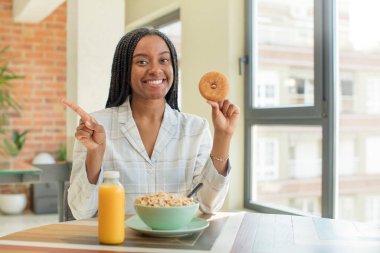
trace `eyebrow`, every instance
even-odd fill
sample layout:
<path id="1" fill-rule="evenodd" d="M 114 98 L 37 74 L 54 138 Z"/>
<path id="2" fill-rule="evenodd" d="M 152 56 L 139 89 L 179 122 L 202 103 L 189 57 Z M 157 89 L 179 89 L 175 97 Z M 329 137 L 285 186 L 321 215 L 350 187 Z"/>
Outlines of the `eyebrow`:
<path id="1" fill-rule="evenodd" d="M 133 58 L 141 56 L 143 57 L 147 57 L 147 54 L 142 53 L 138 53 L 134 55 L 133 54 Z M 160 55 L 167 54 L 167 53 L 170 54 L 170 52 L 168 51 L 162 51 L 160 54 Z"/>

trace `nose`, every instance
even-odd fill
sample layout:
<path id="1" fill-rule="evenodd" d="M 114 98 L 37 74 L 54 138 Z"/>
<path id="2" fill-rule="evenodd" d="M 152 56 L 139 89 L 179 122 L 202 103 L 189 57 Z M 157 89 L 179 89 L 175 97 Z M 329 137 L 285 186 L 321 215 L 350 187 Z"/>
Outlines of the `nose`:
<path id="1" fill-rule="evenodd" d="M 150 66 L 149 70 L 149 74 L 152 75 L 156 75 L 162 73 L 162 70 L 159 63 L 152 63 Z"/>

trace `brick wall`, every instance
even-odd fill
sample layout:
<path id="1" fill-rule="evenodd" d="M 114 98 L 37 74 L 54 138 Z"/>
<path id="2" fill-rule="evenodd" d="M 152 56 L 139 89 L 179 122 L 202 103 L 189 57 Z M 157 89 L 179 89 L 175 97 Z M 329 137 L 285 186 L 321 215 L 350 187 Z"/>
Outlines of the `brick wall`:
<path id="1" fill-rule="evenodd" d="M 65 145 L 66 141 L 66 119 L 65 109 L 60 102 L 60 99 L 66 96 L 66 6 L 65 2 L 48 17 L 38 24 L 14 23 L 12 19 L 12 0 L 0 0 L 0 48 L 9 46 L 7 56 L 11 58 L 9 67 L 17 74 L 26 75 L 26 79 L 13 81 L 12 93 L 23 108 L 19 114 L 11 113 L 10 118 L 9 131 L 15 129 L 20 131 L 29 130 L 24 148 L 17 158 L 30 162 L 39 152 L 47 152 L 55 156 L 60 146 Z M 29 188 L 23 185 L 0 186 L 0 192 L 7 192 L 11 191 L 24 192 L 30 197 Z M 4 137 L 0 135 L 1 144 Z"/>
<path id="2" fill-rule="evenodd" d="M 60 146 L 66 144 L 66 131 L 65 110 L 59 100 L 66 96 L 66 4 L 64 3 L 49 16 L 41 22 L 37 24 L 14 23 L 12 19 L 12 0 L 0 0 L 0 49 L 8 45 L 8 56 L 11 57 L 10 64 L 10 68 L 17 74 L 26 75 L 25 79 L 13 81 L 14 87 L 12 93 L 16 99 L 22 105 L 22 109 L 19 115 L 12 113 L 9 128 L 11 130 L 16 129 L 21 131 L 30 130 L 23 151 L 19 154 L 18 158 L 31 162 L 35 155 L 41 152 L 50 152 L 54 157 Z"/>

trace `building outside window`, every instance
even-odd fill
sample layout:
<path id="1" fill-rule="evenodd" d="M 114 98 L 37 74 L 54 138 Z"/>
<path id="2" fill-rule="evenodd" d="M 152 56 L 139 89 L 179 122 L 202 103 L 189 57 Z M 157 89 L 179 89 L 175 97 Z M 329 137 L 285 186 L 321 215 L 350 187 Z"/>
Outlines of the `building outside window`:
<path id="1" fill-rule="evenodd" d="M 257 86 L 256 85 L 257 102 L 257 106 L 267 106 L 274 105 L 278 104 L 279 100 L 279 90 L 280 82 L 279 77 L 277 72 L 273 71 L 261 71 L 259 74 L 259 80 L 260 80 Z"/>
<path id="2" fill-rule="evenodd" d="M 377 195 L 373 196 L 369 196 L 366 198 L 365 205 L 366 209 L 365 207 L 365 220 L 369 220 L 373 222 L 374 223 L 380 223 L 380 214 L 379 216 L 380 210 L 380 197 Z"/>
<path id="3" fill-rule="evenodd" d="M 278 155 L 279 153 L 278 140 L 274 138 L 262 138 L 256 142 L 256 149 L 255 147 L 256 152 L 255 166 L 257 169 L 256 176 L 258 180 L 262 181 L 270 180 L 274 180 L 278 179 L 279 175 L 279 169 L 278 164 L 279 166 Z"/>
<path id="4" fill-rule="evenodd" d="M 358 167 L 359 161 L 357 152 L 357 146 L 358 144 L 354 138 L 350 138 L 349 136 L 342 135 L 340 142 L 339 161 L 340 162 L 339 169 L 339 175 L 342 176 L 350 176 L 354 175 L 359 172 L 358 171 Z"/>
<path id="5" fill-rule="evenodd" d="M 380 9 L 380 2 L 368 0 L 328 0 L 324 1 L 302 0 L 247 0 L 253 11 L 249 17 L 248 42 L 250 47 L 247 86 L 246 133 L 250 140 L 247 144 L 247 172 L 249 176 L 246 183 L 245 200 L 246 207 L 262 211 L 293 213 L 302 212 L 329 217 L 351 219 L 359 221 L 379 222 L 380 216 L 380 157 L 375 150 L 380 150 L 380 65 L 380 32 L 377 28 L 380 18 L 376 10 Z M 264 143 L 269 140 L 277 145 L 278 152 L 270 152 Z M 273 165 L 265 168 L 263 160 L 276 161 Z M 335 184 L 339 185 L 337 195 L 335 191 Z M 267 157 L 273 155 L 272 160 Z"/>
<path id="6" fill-rule="evenodd" d="M 380 175 L 380 156 L 378 153 L 373 151 L 378 149 L 380 146 L 380 136 L 369 136 L 365 141 L 365 150 L 366 157 L 365 161 L 366 167 L 365 165 L 366 170 L 366 174 L 376 174 Z"/>
<path id="7" fill-rule="evenodd" d="M 319 202 L 318 198 L 308 198 L 298 197 L 291 200 L 292 205 L 297 209 L 303 211 L 303 212 L 317 215 L 320 213 L 320 209 L 319 204 L 320 206 L 320 200 Z"/>
<path id="8" fill-rule="evenodd" d="M 347 195 L 347 196 L 342 195 L 340 198 L 339 205 L 340 209 L 339 207 L 340 212 L 339 217 L 340 219 L 349 220 L 355 220 L 356 218 L 355 197 L 356 196 L 351 196 Z"/>
<path id="9" fill-rule="evenodd" d="M 337 179 L 339 183 L 338 199 L 345 199 L 348 193 L 355 205 L 355 211 L 349 219 L 368 222 L 379 222 L 380 216 L 380 211 L 378 199 L 380 198 L 380 169 L 378 165 L 380 160 L 373 150 L 380 150 L 380 130 L 378 126 L 380 121 L 380 33 L 377 28 L 380 17 L 375 9 L 380 8 L 380 2 L 367 0 L 362 1 L 348 0 L 337 0 L 337 22 L 336 31 L 337 35 L 338 75 L 341 86 L 341 94 L 339 104 L 342 105 L 337 116 L 339 120 L 339 126 L 338 130 L 339 138 L 338 171 L 342 172 Z M 345 213 L 347 209 L 344 205 L 339 207 L 338 213 Z M 371 211 L 370 215 L 364 214 Z"/>
<path id="10" fill-rule="evenodd" d="M 379 114 L 380 112 L 380 76 L 378 77 L 370 77 L 368 78 L 366 83 L 367 91 L 367 97 L 366 101 L 367 113 L 370 114 Z"/>

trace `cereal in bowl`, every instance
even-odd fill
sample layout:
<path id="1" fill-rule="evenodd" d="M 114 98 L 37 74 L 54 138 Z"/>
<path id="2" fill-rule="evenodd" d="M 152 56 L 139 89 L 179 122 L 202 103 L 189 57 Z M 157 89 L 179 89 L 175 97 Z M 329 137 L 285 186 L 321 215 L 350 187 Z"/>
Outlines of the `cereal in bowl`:
<path id="1" fill-rule="evenodd" d="M 136 206 L 137 205 L 151 206 L 160 207 L 171 207 L 186 206 L 191 205 L 194 203 L 192 198 L 188 198 L 184 195 L 180 194 L 173 194 L 162 192 L 157 192 L 159 193 L 148 194 L 141 196 L 137 197 L 135 201 Z"/>

